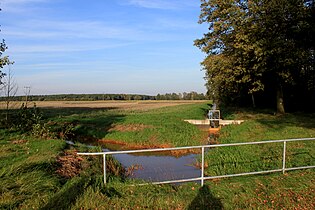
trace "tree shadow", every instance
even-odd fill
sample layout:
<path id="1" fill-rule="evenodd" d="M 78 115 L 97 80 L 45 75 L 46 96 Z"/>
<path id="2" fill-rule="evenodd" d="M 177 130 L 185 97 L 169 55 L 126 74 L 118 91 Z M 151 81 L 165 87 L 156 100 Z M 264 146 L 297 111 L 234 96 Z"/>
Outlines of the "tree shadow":
<path id="1" fill-rule="evenodd" d="M 110 131 L 108 131 L 112 128 L 113 124 L 123 121 L 125 117 L 125 115 L 115 112 L 108 112 L 111 110 L 118 109 L 114 107 L 99 108 L 73 107 L 75 108 L 41 108 L 43 115 L 44 120 L 47 122 L 51 131 L 56 134 L 57 138 L 63 138 L 67 140 L 76 141 L 82 142 L 82 143 L 95 141 L 95 140 L 104 138 Z"/>
<path id="2" fill-rule="evenodd" d="M 48 162 L 44 161 L 46 162 L 34 163 L 29 163 L 24 165 L 23 167 L 19 168 L 19 173 L 28 173 L 34 171 L 40 171 L 44 172 L 47 176 L 50 176 L 55 173 L 55 172 L 58 167 L 57 163 L 55 162 Z"/>
<path id="3" fill-rule="evenodd" d="M 77 198 L 82 195 L 89 184 L 89 182 L 88 178 L 80 178 L 73 181 L 71 181 L 71 183 L 65 186 L 51 198 L 50 198 L 48 203 L 44 206 L 40 208 L 40 210 L 57 209 L 71 209 L 71 206 L 75 203 Z"/>
<path id="4" fill-rule="evenodd" d="M 41 107 L 43 108 L 38 108 L 43 111 L 43 115 L 46 119 L 58 117 L 64 117 L 73 115 L 78 114 L 82 115 L 83 114 L 88 114 L 97 111 L 108 111 L 118 109 L 115 107 L 100 107 L 102 108 L 96 107 L 92 108 L 86 107 Z"/>
<path id="5" fill-rule="evenodd" d="M 125 115 L 117 114 L 113 114 L 115 115 L 99 116 L 95 116 L 91 117 L 88 119 L 82 119 L 76 120 L 75 124 L 76 124 L 75 132 L 77 136 L 75 140 L 81 141 L 88 140 L 92 140 L 101 139 L 105 137 L 109 133 L 111 128 L 112 128 L 113 124 L 124 121 Z"/>
<path id="6" fill-rule="evenodd" d="M 187 209 L 189 210 L 204 209 L 222 210 L 223 209 L 223 205 L 221 201 L 221 199 L 216 198 L 210 190 L 210 187 L 206 185 L 204 185 L 204 186 L 200 188 L 198 194 L 190 204 Z"/>
<path id="7" fill-rule="evenodd" d="M 270 128 L 274 129 L 278 129 L 280 130 L 285 128 L 289 126 L 300 127 L 302 128 L 313 129 L 315 128 L 315 115 L 313 114 L 307 114 L 307 115 L 303 113 L 295 113 L 293 114 L 288 114 L 277 116 L 276 119 L 258 119 L 257 122 L 258 122 L 269 127 Z"/>

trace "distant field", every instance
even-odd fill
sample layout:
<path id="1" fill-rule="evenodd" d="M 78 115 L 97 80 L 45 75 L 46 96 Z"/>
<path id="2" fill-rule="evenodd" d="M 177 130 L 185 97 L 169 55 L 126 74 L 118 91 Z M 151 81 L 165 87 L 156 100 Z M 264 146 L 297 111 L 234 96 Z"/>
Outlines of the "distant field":
<path id="1" fill-rule="evenodd" d="M 203 100 L 189 101 L 170 100 L 160 101 L 151 101 L 147 100 L 145 101 L 44 101 L 28 102 L 28 106 L 33 106 L 35 102 L 37 107 L 48 108 L 105 108 L 113 108 L 131 110 L 147 110 L 165 107 L 175 106 L 183 104 L 198 104 L 207 102 Z M 20 107 L 23 102 L 12 102 L 12 106 L 16 108 Z M 5 103 L 0 101 L 0 109 L 5 108 Z"/>

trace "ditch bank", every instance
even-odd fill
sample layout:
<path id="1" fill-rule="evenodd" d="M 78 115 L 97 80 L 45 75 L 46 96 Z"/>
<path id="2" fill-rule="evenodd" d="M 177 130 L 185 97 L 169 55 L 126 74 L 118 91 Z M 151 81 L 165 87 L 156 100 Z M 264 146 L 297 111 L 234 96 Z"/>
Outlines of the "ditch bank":
<path id="1" fill-rule="evenodd" d="M 141 179 L 148 181 L 162 181 L 180 179 L 188 179 L 200 176 L 200 167 L 197 158 L 201 151 L 198 149 L 193 149 L 189 150 L 179 150 L 163 152 L 151 152 L 127 154 L 116 154 L 112 156 L 121 163 L 128 173 L 128 178 Z M 156 145 L 144 145 L 130 144 L 115 140 L 102 139 L 87 143 L 84 144 L 91 144 L 88 146 L 100 146 L 103 151 L 139 150 L 140 149 L 169 148 L 174 146 L 166 144 Z M 221 128 L 211 128 L 209 120 L 197 121 L 199 120 L 185 120 L 185 121 L 196 125 L 198 128 L 206 133 L 208 137 L 207 144 L 217 144 L 218 132 Z M 221 125 L 232 124 L 239 124 L 243 121 L 225 121 L 221 120 Z"/>

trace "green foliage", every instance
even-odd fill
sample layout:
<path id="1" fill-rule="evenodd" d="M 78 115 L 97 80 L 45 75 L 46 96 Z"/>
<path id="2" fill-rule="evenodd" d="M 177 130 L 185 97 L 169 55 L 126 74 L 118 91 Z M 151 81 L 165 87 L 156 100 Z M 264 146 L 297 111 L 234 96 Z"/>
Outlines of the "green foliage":
<path id="1" fill-rule="evenodd" d="M 266 107 L 273 107 L 276 102 L 276 92 L 280 91 L 277 97 L 282 97 L 282 91 L 292 107 L 309 108 L 315 104 L 314 97 L 315 93 L 314 54 L 314 40 L 312 34 L 314 34 L 314 4 L 306 4 L 301 0 L 295 1 L 277 0 L 267 1 L 201 0 L 201 8 L 200 23 L 205 23 L 209 25 L 209 31 L 200 39 L 195 40 L 195 45 L 208 55 L 202 64 L 206 72 L 207 85 L 210 97 L 222 102 L 242 102 L 248 105 L 251 99 L 253 104 L 257 104 Z M 283 99 L 277 101 L 278 105 L 283 105 Z M 293 99 L 302 101 L 294 104 Z M 311 101 L 312 105 L 304 102 Z"/>
<path id="2" fill-rule="evenodd" d="M 33 136 L 37 137 L 46 138 L 44 139 L 50 138 L 54 138 L 54 137 L 50 130 L 49 124 L 45 123 L 35 123 L 37 124 L 33 124 L 31 132 Z"/>
<path id="3" fill-rule="evenodd" d="M 18 130 L 20 132 L 28 132 L 32 130 L 34 125 L 39 124 L 37 125 L 41 124 L 42 114 L 35 104 L 34 105 L 33 107 L 26 107 L 23 103 L 22 105 L 19 109 L 1 110 L 0 111 L 0 115 L 5 116 L 7 116 L 0 119 L 0 127 L 14 130 Z"/>
<path id="4" fill-rule="evenodd" d="M 148 100 L 207 100 L 206 96 L 202 93 L 198 93 L 194 91 L 190 91 L 192 92 L 174 93 L 158 94 L 155 96 L 146 95 L 132 94 L 71 94 L 49 95 L 32 95 L 28 96 L 28 101 L 102 101 L 115 100 L 119 101 Z M 10 100 L 17 101 L 24 101 L 26 96 L 12 96 Z M 0 101 L 5 101 L 5 97 L 0 97 Z"/>
<path id="5" fill-rule="evenodd" d="M 1 57 L 3 53 L 4 53 L 7 48 L 6 44 L 5 43 L 3 39 L 1 43 L 0 41 L 0 88 L 3 83 L 2 82 L 2 78 L 6 75 L 4 74 L 6 73 L 2 72 L 2 68 L 7 65 L 11 64 L 10 60 L 9 60 L 8 56 Z"/>
<path id="6" fill-rule="evenodd" d="M 34 125 L 39 124 L 41 123 L 42 115 L 40 111 L 36 106 L 34 103 L 34 105 L 31 109 L 23 104 L 22 105 L 16 116 L 14 116 L 13 124 L 13 128 L 17 129 L 24 132 L 30 131 L 32 130 Z"/>
<path id="7" fill-rule="evenodd" d="M 2 84 L 3 85 L 2 79 L 6 74 L 1 70 L 7 65 L 12 64 L 14 63 L 10 61 L 8 56 L 6 56 L 2 57 L 3 53 L 7 50 L 7 46 L 3 38 L 2 41 L 0 43 L 0 91 L 1 89 Z M 1 7 L 0 10 L 1 12 Z"/>
<path id="8" fill-rule="evenodd" d="M 188 93 L 187 92 L 179 93 L 180 94 L 174 93 L 159 94 L 156 96 L 156 100 L 205 100 L 208 98 L 202 93 L 199 94 L 199 93 L 193 91 Z"/>

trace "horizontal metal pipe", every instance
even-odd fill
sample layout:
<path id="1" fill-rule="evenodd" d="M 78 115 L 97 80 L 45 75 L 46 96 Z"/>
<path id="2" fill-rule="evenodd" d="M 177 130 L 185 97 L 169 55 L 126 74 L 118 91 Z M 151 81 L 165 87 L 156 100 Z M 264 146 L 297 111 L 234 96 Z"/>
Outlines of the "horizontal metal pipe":
<path id="1" fill-rule="evenodd" d="M 292 170 L 305 169 L 315 168 L 315 166 L 303 166 L 299 167 L 287 168 L 285 170 L 287 171 Z"/>
<path id="2" fill-rule="evenodd" d="M 203 178 L 199 177 L 198 178 L 182 179 L 178 180 L 162 181 L 158 182 L 154 182 L 146 183 L 138 184 L 136 185 L 140 185 L 140 186 L 153 184 L 154 185 L 163 184 L 178 183 L 188 182 L 195 181 L 199 181 Z"/>
<path id="3" fill-rule="evenodd" d="M 281 169 L 277 169 L 273 170 L 261 171 L 256 172 L 252 172 L 242 173 L 236 174 L 224 175 L 218 176 L 204 177 L 205 180 L 210 179 L 225 178 L 232 177 L 241 176 L 250 175 L 263 174 L 268 173 L 279 172 L 283 170 Z"/>
<path id="4" fill-rule="evenodd" d="M 203 177 L 204 180 L 215 179 L 221 178 L 225 178 L 241 176 L 251 175 L 264 174 L 269 173 L 280 172 L 283 170 L 281 169 L 276 169 L 274 170 L 261 171 L 255 172 L 251 172 L 235 174 L 223 175 L 219 176 Z M 200 181 L 202 180 L 202 177 L 197 178 L 186 179 L 176 180 L 164 181 L 158 182 L 154 182 L 148 183 L 136 184 L 141 186 L 143 185 L 147 185 L 154 184 L 152 185 L 163 184 L 178 183 L 194 181 Z M 304 169 L 311 168 L 315 168 L 315 166 L 305 166 L 305 167 L 287 168 L 286 167 L 286 171 L 291 170 Z"/>
<path id="5" fill-rule="evenodd" d="M 233 146 L 252 145 L 261 144 L 286 142 L 297 141 L 302 141 L 315 140 L 315 138 L 301 138 L 297 139 L 274 140 L 254 142 L 234 143 L 227 144 L 207 145 L 196 146 L 184 147 L 169 148 L 149 149 L 136 150 L 118 151 L 99 152 L 91 153 L 76 153 L 79 155 L 104 155 L 104 157 L 108 154 L 123 154 L 130 153 L 153 152 L 157 152 L 175 150 L 196 149 L 205 148 L 209 148 L 222 147 Z M 265 171 L 251 172 L 235 174 L 223 175 L 219 176 L 203 177 L 203 176 L 196 178 L 185 179 L 165 181 L 140 184 L 137 185 L 145 185 L 152 184 L 154 185 L 159 184 L 163 184 L 178 183 L 196 181 L 201 181 L 210 179 L 223 178 L 234 177 L 239 176 L 252 175 L 270 173 L 283 171 L 283 167 L 282 169 L 269 170 Z M 315 166 L 300 166 L 302 167 L 286 168 L 285 167 L 285 171 L 303 169 L 315 168 Z M 104 176 L 106 176 L 106 168 L 104 171 Z M 104 160 L 105 162 L 105 157 Z"/>

